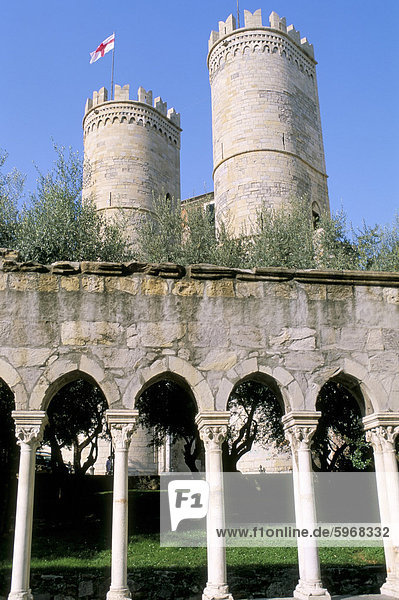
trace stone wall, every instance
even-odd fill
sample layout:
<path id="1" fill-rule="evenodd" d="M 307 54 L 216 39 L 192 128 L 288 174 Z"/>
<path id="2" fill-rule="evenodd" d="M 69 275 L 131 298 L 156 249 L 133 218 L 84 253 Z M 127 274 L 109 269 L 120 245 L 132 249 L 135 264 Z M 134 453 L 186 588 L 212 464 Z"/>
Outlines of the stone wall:
<path id="1" fill-rule="evenodd" d="M 180 197 L 180 116 L 173 108 L 168 111 L 166 103 L 159 97 L 153 101 L 152 92 L 139 88 L 137 101 L 129 100 L 129 85 L 122 87 L 115 85 L 115 99 L 108 101 L 107 90 L 103 88 L 87 101 L 83 122 L 85 158 L 83 200 L 92 199 L 95 203 L 98 210 L 104 211 L 107 216 L 118 216 L 121 211 L 128 221 L 130 237 L 134 237 L 135 224 L 142 214 L 151 212 L 153 205 L 153 196 L 170 194 L 177 201 Z"/>
<path id="2" fill-rule="evenodd" d="M 203 583 L 205 574 L 201 568 L 177 570 L 173 569 L 137 569 L 128 573 L 128 584 L 133 600 L 177 600 L 182 599 L 201 600 Z M 85 573 L 75 571 L 67 574 L 59 573 L 43 573 L 32 571 L 31 582 L 35 600 L 103 600 L 109 588 L 110 582 L 109 576 L 88 569 Z M 237 569 L 233 567 L 229 568 L 230 589 L 234 598 L 255 598 L 292 597 L 292 591 L 298 580 L 297 567 L 269 565 L 263 568 Z M 370 594 L 377 594 L 384 579 L 384 567 L 370 565 L 362 567 L 335 567 L 331 566 L 323 568 L 323 576 L 332 594 Z M 8 576 L 5 581 L 0 583 L 0 600 L 5 600 L 10 584 Z"/>
<path id="3" fill-rule="evenodd" d="M 292 25 L 287 28 L 285 19 L 280 19 L 276 13 L 270 14 L 270 27 L 263 27 L 261 10 L 252 13 L 245 11 L 245 26 L 238 29 L 232 16 L 219 24 L 219 32 L 212 32 L 209 45 L 208 63 L 212 96 L 213 152 L 216 220 L 227 219 L 237 234 L 243 229 L 249 231 L 254 224 L 256 213 L 263 203 L 274 208 L 284 205 L 292 198 L 303 197 L 309 200 L 309 217 L 312 205 L 318 214 L 329 211 L 327 181 L 313 48 Z"/>
<path id="4" fill-rule="evenodd" d="M 365 414 L 399 409 L 399 359 L 397 351 L 399 336 L 399 278 L 397 274 L 380 273 L 301 271 L 274 269 L 237 270 L 203 265 L 192 266 L 94 263 L 57 263 L 49 267 L 3 260 L 0 273 L 0 376 L 14 392 L 17 409 L 46 409 L 54 393 L 69 380 L 82 375 L 97 383 L 103 391 L 111 408 L 133 407 L 137 396 L 152 382 L 167 375 L 188 386 L 200 410 L 225 409 L 230 392 L 239 381 L 251 377 L 259 379 L 274 389 L 286 410 L 314 410 L 319 389 L 329 379 L 341 381 L 363 400 Z"/>

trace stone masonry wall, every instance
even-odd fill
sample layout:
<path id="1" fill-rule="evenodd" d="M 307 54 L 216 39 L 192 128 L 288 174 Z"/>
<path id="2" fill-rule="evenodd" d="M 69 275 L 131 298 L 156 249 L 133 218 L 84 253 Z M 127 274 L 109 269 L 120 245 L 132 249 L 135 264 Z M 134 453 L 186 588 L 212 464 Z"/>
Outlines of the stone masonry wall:
<path id="1" fill-rule="evenodd" d="M 94 93 L 94 98 L 88 100 L 83 122 L 85 162 L 83 200 L 91 198 L 95 203 L 98 210 L 104 211 L 107 216 L 117 216 L 121 210 L 126 217 L 129 225 L 130 237 L 134 237 L 135 224 L 142 213 L 152 212 L 153 195 L 168 194 L 176 200 L 180 199 L 180 116 L 171 108 L 168 112 L 166 104 L 159 97 L 152 101 L 152 93 L 139 88 L 137 101 L 129 100 L 129 85 L 122 87 L 116 86 L 114 100 L 108 101 L 106 88 Z"/>
<path id="2" fill-rule="evenodd" d="M 292 25 L 287 28 L 284 20 L 275 13 L 270 14 L 270 27 L 262 26 L 262 16 L 260 10 L 252 14 L 245 10 L 245 26 L 236 30 L 234 16 L 219 24 L 219 32 L 212 32 L 208 60 L 212 97 L 213 146 L 216 220 L 228 218 L 236 234 L 243 229 L 249 231 L 262 204 L 277 208 L 296 196 L 309 199 L 309 209 L 316 202 L 318 211 L 329 212 L 327 181 L 313 49 Z"/>
<path id="3" fill-rule="evenodd" d="M 399 278 L 397 274 L 349 272 L 295 271 L 284 269 L 237 270 L 203 265 L 188 266 L 99 263 L 57 263 L 49 267 L 4 260 L 0 272 L 0 377 L 13 389 L 17 409 L 46 409 L 54 393 L 69 380 L 83 374 L 101 387 L 111 408 L 133 407 L 137 396 L 152 382 L 166 375 L 188 385 L 200 410 L 224 410 L 231 390 L 242 379 L 256 377 L 276 390 L 286 410 L 314 409 L 319 388 L 331 378 L 342 381 L 363 395 L 366 413 L 399 409 Z"/>

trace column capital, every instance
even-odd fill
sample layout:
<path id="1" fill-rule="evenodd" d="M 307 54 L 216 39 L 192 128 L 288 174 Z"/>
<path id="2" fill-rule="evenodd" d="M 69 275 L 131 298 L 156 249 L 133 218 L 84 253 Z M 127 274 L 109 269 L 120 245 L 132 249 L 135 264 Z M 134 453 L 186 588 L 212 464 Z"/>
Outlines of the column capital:
<path id="1" fill-rule="evenodd" d="M 374 451 L 381 452 L 385 452 L 394 451 L 395 447 L 395 440 L 399 432 L 399 427 L 385 426 L 380 426 L 369 429 L 366 430 L 366 441 L 371 444 Z"/>
<path id="2" fill-rule="evenodd" d="M 364 428 L 366 433 L 366 441 L 372 445 L 374 451 L 379 452 L 385 452 L 394 451 L 395 440 L 399 432 L 399 413 L 375 413 L 362 418 Z"/>
<path id="3" fill-rule="evenodd" d="M 35 448 L 42 442 L 44 430 L 48 422 L 48 419 L 45 411 L 37 411 L 33 410 L 29 411 L 20 411 L 16 410 L 12 412 L 12 416 L 15 422 L 15 434 L 17 439 L 17 443 L 21 446 L 25 444 Z"/>
<path id="4" fill-rule="evenodd" d="M 387 412 L 385 413 L 375 413 L 368 415 L 362 419 L 363 425 L 365 431 L 379 427 L 388 427 L 395 428 L 399 427 L 399 412 Z"/>
<path id="5" fill-rule="evenodd" d="M 201 438 L 205 445 L 209 450 L 216 449 L 220 449 L 222 444 L 225 440 L 227 435 L 227 431 L 230 415 L 228 411 L 221 412 L 217 411 L 206 411 L 198 414 L 195 419 Z"/>
<path id="6" fill-rule="evenodd" d="M 311 440 L 316 430 L 321 413 L 320 411 L 291 411 L 282 417 L 282 421 L 286 438 L 290 443 L 293 450 L 303 449 L 306 450 L 310 449 Z"/>
<path id="7" fill-rule="evenodd" d="M 137 427 L 138 414 L 138 410 L 131 410 L 120 409 L 116 410 L 106 410 L 106 418 L 111 434 L 113 445 L 116 450 L 128 450 L 132 436 Z"/>
<path id="8" fill-rule="evenodd" d="M 321 416 L 321 411 L 291 411 L 284 415 L 281 419 L 285 430 L 286 430 L 294 426 L 307 427 L 317 427 L 319 420 Z"/>

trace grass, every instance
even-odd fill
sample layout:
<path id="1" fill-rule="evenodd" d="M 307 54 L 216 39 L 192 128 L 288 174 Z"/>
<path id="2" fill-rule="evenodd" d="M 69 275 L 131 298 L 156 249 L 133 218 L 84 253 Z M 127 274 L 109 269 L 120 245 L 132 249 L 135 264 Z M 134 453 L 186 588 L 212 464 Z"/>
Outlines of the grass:
<path id="1" fill-rule="evenodd" d="M 77 569 L 109 569 L 111 562 L 110 541 L 108 536 L 103 533 L 98 526 L 90 525 L 79 531 L 73 528 L 55 528 L 51 530 L 39 531 L 33 536 L 32 559 L 32 569 L 47 571 Z M 158 534 L 139 534 L 130 536 L 128 551 L 128 568 L 132 569 L 153 567 L 169 569 L 176 568 L 203 568 L 206 564 L 206 549 L 191 547 L 160 547 Z M 296 566 L 297 562 L 297 553 L 295 547 L 285 548 L 281 547 L 271 548 L 240 548 L 227 548 L 227 565 L 234 567 L 276 565 Z M 384 565 L 383 548 L 362 547 L 358 548 L 332 548 L 320 548 L 321 565 L 349 566 Z M 0 549 L 0 570 L 6 570 L 11 568 L 10 550 L 11 540 Z"/>

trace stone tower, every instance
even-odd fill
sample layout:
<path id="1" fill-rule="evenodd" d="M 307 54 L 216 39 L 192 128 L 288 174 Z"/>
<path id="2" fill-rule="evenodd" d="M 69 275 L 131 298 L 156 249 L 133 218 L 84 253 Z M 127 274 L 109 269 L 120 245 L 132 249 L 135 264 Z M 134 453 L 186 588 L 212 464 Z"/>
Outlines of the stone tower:
<path id="1" fill-rule="evenodd" d="M 85 167 L 84 172 L 83 201 L 88 198 L 93 199 L 99 211 L 104 211 L 107 216 L 112 216 L 121 211 L 125 216 L 130 239 L 134 240 L 135 226 L 141 214 L 151 214 L 154 195 L 169 195 L 176 200 L 180 199 L 180 115 L 172 108 L 167 111 L 167 104 L 159 97 L 152 101 L 152 92 L 140 87 L 138 91 L 138 99 L 134 101 L 129 99 L 129 86 L 115 85 L 114 100 L 108 101 L 107 89 L 102 88 L 87 100 L 83 119 Z"/>
<path id="2" fill-rule="evenodd" d="M 329 209 L 327 182 L 320 116 L 313 46 L 291 25 L 287 27 L 285 18 L 281 18 L 273 11 L 270 16 L 270 27 L 262 26 L 261 9 L 253 13 L 244 10 L 245 26 L 237 30 L 234 18 L 231 14 L 225 22 L 219 22 L 219 32 L 212 31 L 209 42 L 208 64 L 212 98 L 214 181 L 216 222 L 227 218 L 235 234 L 243 230 L 249 231 L 255 220 L 257 211 L 263 202 L 275 208 L 298 196 L 309 199 L 309 216 L 313 210 L 314 218 Z"/>

